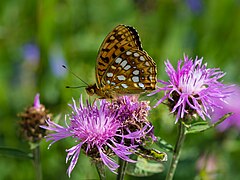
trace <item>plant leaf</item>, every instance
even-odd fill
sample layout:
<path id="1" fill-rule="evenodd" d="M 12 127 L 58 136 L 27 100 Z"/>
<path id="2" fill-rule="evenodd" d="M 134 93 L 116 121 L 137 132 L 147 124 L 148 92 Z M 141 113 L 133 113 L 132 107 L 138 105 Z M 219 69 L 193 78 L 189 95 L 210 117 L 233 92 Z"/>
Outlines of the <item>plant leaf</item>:
<path id="1" fill-rule="evenodd" d="M 172 152 L 173 150 L 173 146 L 167 143 L 166 141 L 159 137 L 157 137 L 157 141 L 155 143 L 158 147 L 168 152 Z"/>
<path id="2" fill-rule="evenodd" d="M 215 127 L 219 124 L 225 120 L 231 115 L 233 114 L 231 113 L 227 113 L 229 114 L 226 114 L 222 117 L 216 122 L 212 124 L 210 124 L 206 121 L 197 122 L 193 124 L 186 126 L 186 134 L 189 134 L 202 132 L 214 127 Z"/>
<path id="3" fill-rule="evenodd" d="M 18 149 L 13 148 L 1 147 L 0 148 L 0 153 L 1 155 L 10 156 L 18 158 L 23 158 L 32 159 L 33 157 L 31 153 L 27 153 Z"/>
<path id="4" fill-rule="evenodd" d="M 134 176 L 143 177 L 150 176 L 156 173 L 160 173 L 164 171 L 164 167 L 162 163 L 158 162 L 150 162 L 146 159 L 140 156 L 137 157 L 137 162 L 135 163 L 128 163 L 127 170 L 127 174 Z"/>

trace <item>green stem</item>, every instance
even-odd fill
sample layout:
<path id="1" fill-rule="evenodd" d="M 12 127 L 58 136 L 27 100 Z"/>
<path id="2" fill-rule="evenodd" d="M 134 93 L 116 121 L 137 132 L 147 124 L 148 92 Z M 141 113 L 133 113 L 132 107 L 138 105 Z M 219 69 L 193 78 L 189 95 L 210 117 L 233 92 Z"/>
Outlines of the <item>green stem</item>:
<path id="1" fill-rule="evenodd" d="M 100 180 L 105 180 L 106 178 L 106 174 L 105 167 L 102 161 L 96 161 L 94 162 L 98 173 L 99 177 Z"/>
<path id="2" fill-rule="evenodd" d="M 120 158 L 119 157 L 119 162 L 120 168 L 119 166 L 118 171 L 117 180 L 123 180 L 125 175 L 127 164 L 127 162 L 123 160 Z"/>
<path id="3" fill-rule="evenodd" d="M 36 179 L 37 180 L 42 180 L 42 171 L 40 157 L 40 146 L 37 146 L 37 147 L 33 149 L 33 161 L 35 169 Z"/>
<path id="4" fill-rule="evenodd" d="M 174 148 L 173 155 L 169 170 L 166 177 L 166 180 L 172 180 L 177 166 L 180 155 L 181 149 L 182 146 L 185 138 L 186 132 L 186 130 L 184 125 L 180 120 L 178 123 L 179 127 L 178 125 L 178 138 Z"/>

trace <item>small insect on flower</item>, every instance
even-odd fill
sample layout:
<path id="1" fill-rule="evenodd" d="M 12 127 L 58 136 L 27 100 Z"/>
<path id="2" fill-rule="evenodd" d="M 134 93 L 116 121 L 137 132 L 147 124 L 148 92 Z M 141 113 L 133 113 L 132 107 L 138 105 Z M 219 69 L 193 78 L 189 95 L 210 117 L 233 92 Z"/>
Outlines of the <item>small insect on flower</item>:
<path id="1" fill-rule="evenodd" d="M 46 137 L 47 141 L 52 141 L 49 146 L 58 141 L 65 138 L 70 137 L 74 138 L 76 140 L 77 144 L 73 147 L 67 150 L 68 154 L 67 155 L 66 162 L 71 161 L 69 167 L 67 171 L 69 176 L 76 164 L 81 150 L 95 161 L 102 161 L 110 170 L 114 172 L 119 166 L 111 157 L 115 155 L 126 161 L 131 162 L 135 162 L 127 156 L 133 153 L 138 146 L 134 143 L 143 136 L 145 131 L 139 129 L 132 131 L 128 129 L 123 134 L 123 129 L 122 123 L 118 118 L 120 115 L 118 111 L 114 111 L 109 108 L 109 104 L 106 100 L 100 99 L 96 100 L 92 105 L 87 102 L 86 107 L 83 102 L 81 97 L 78 107 L 74 99 L 72 105 L 69 106 L 72 108 L 72 114 L 67 115 L 65 120 L 66 124 L 66 127 L 61 126 L 47 119 L 48 126 L 42 126 L 42 128 L 56 132 L 50 134 Z M 128 145 L 124 144 L 129 141 Z M 67 124 L 67 120 L 71 121 Z"/>
<path id="2" fill-rule="evenodd" d="M 206 117 L 210 118 L 209 111 L 213 109 L 213 107 L 219 107 L 219 105 L 214 101 L 214 97 L 220 99 L 221 101 L 231 93 L 228 91 L 224 91 L 227 87 L 217 80 L 221 79 L 225 74 L 218 68 L 207 68 L 207 64 L 202 64 L 203 58 L 199 59 L 198 60 L 197 56 L 195 60 L 190 59 L 186 56 L 184 56 L 184 61 L 180 60 L 178 61 L 178 65 L 176 71 L 173 67 L 172 64 L 168 61 L 165 62 L 167 75 L 169 76 L 169 81 L 157 80 L 165 86 L 163 87 L 159 87 L 157 90 L 150 94 L 151 95 L 155 94 L 161 91 L 164 91 L 164 96 L 159 100 L 155 106 L 157 106 L 165 100 L 167 100 L 167 103 L 170 108 L 171 112 L 176 115 L 176 122 L 180 119 L 186 120 L 199 115 L 204 121 Z"/>

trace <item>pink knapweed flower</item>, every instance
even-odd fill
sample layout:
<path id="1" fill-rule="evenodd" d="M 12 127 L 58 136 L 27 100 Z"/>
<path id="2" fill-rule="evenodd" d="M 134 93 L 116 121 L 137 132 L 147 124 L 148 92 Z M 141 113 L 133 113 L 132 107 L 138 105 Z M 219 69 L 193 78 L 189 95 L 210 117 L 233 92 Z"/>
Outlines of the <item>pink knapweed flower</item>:
<path id="1" fill-rule="evenodd" d="M 207 68 L 207 64 L 202 64 L 203 58 L 199 59 L 197 57 L 193 60 L 184 55 L 184 61 L 180 60 L 179 59 L 177 69 L 175 69 L 169 61 L 165 62 L 166 67 L 166 71 L 170 81 L 157 80 L 165 86 L 159 88 L 149 95 L 155 94 L 161 91 L 164 91 L 164 96 L 159 100 L 155 106 L 157 106 L 165 100 L 167 100 L 171 111 L 173 113 L 176 115 L 176 122 L 180 119 L 188 119 L 189 117 L 198 114 L 205 121 L 206 117 L 210 118 L 209 109 L 219 106 L 214 100 L 215 97 L 221 100 L 229 95 L 229 92 L 224 90 L 226 87 L 218 80 L 225 75 L 219 68 Z"/>
<path id="2" fill-rule="evenodd" d="M 70 105 L 72 109 L 72 113 L 67 116 L 65 120 L 66 124 L 65 127 L 59 125 L 49 120 L 47 122 L 49 126 L 43 126 L 41 127 L 56 132 L 50 134 L 46 137 L 47 141 L 51 141 L 50 146 L 54 143 L 60 140 L 65 138 L 70 137 L 74 138 L 77 144 L 71 148 L 67 150 L 67 155 L 66 162 L 71 161 L 68 170 L 67 170 L 69 177 L 76 164 L 81 150 L 88 156 L 95 160 L 99 160 L 103 162 L 110 170 L 114 172 L 119 166 L 111 157 L 115 155 L 124 160 L 130 162 L 135 162 L 127 156 L 134 153 L 138 145 L 138 140 L 145 136 L 145 134 L 152 130 L 153 127 L 145 126 L 141 129 L 136 129 L 125 128 L 121 119 L 120 121 L 121 111 L 116 111 L 111 108 L 111 103 L 101 99 L 96 100 L 92 105 L 87 102 L 85 107 L 81 98 L 78 107 L 74 99 L 72 105 Z M 67 123 L 68 119 L 71 123 Z"/>

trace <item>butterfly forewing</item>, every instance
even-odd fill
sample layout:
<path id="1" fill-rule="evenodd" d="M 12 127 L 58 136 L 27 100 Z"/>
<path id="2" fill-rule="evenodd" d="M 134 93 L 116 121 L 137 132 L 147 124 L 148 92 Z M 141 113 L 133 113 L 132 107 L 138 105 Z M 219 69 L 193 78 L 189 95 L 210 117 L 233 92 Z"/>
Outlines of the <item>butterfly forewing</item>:
<path id="1" fill-rule="evenodd" d="M 117 57 L 125 51 L 129 49 L 137 49 L 142 50 L 142 46 L 137 32 L 133 27 L 122 25 L 118 25 L 113 31 L 109 33 L 103 42 L 99 50 L 96 66 L 96 80 L 98 85 L 100 85 L 102 80 L 103 75 L 105 74 L 108 67 Z"/>
<path id="2" fill-rule="evenodd" d="M 115 92 L 119 94 L 134 94 L 139 93 L 144 91 L 153 90 L 155 89 L 156 79 L 156 67 L 155 63 L 149 55 L 144 51 L 136 49 L 130 49 L 125 51 L 117 57 L 114 60 L 107 68 L 101 82 L 100 87 L 103 87 L 110 84 L 110 90 Z"/>

